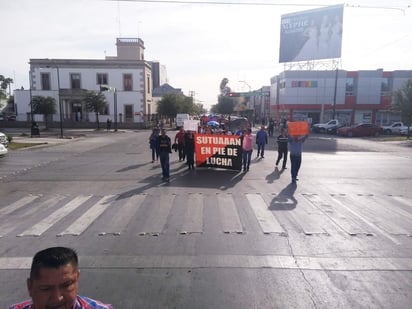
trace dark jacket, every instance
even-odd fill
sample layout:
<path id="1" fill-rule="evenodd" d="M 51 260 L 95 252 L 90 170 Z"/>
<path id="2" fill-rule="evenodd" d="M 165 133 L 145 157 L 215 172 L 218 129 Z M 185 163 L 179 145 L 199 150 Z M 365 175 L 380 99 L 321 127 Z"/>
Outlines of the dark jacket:
<path id="1" fill-rule="evenodd" d="M 287 135 L 285 136 L 280 135 L 277 137 L 278 151 L 288 151 L 288 137 Z"/>
<path id="2" fill-rule="evenodd" d="M 165 135 L 159 135 L 159 136 L 157 139 L 157 144 L 156 142 L 157 147 L 157 151 L 160 153 L 161 152 L 166 152 L 170 153 L 172 152 L 171 147 L 171 140 L 169 136 Z"/>

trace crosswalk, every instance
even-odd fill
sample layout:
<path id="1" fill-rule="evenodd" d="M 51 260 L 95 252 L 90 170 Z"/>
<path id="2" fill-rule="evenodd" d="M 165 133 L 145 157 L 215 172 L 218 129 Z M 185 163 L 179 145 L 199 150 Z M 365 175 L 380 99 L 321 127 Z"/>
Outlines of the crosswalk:
<path id="1" fill-rule="evenodd" d="M 253 193 L 223 193 L 209 194 L 195 193 L 154 195 L 148 194 L 138 194 L 125 197 L 118 195 L 80 195 L 76 196 L 47 194 L 30 194 L 23 196 L 10 197 L 0 202 L 0 238 L 9 237 L 23 238 L 48 236 L 63 237 L 76 237 L 86 234 L 101 237 L 128 235 L 145 236 L 179 235 L 216 233 L 227 234 L 238 234 L 255 233 L 263 235 L 275 235 L 284 236 L 293 233 L 299 233 L 307 236 L 340 234 L 352 237 L 359 235 L 369 236 L 380 235 L 398 244 L 398 237 L 412 237 L 412 199 L 404 196 L 344 194 L 328 194 L 302 193 L 290 195 L 284 195 Z"/>

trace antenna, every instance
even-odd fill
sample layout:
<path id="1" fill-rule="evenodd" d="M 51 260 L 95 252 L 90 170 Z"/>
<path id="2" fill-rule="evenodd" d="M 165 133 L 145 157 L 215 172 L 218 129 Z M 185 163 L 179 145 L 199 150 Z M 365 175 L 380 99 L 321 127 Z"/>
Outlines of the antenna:
<path id="1" fill-rule="evenodd" d="M 121 23 L 120 18 L 121 20 L 120 15 L 120 1 L 117 1 L 117 12 L 118 10 L 117 15 L 118 27 L 119 35 L 119 39 L 121 36 Z"/>

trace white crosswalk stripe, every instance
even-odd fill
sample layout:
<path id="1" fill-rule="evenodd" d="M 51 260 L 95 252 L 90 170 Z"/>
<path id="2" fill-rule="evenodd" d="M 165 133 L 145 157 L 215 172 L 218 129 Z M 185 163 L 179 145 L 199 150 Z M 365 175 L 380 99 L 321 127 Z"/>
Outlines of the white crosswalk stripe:
<path id="1" fill-rule="evenodd" d="M 76 197 L 61 208 L 60 208 L 47 217 L 42 220 L 41 221 L 17 236 L 21 237 L 26 236 L 39 236 L 42 234 L 59 221 L 63 218 L 81 205 L 86 201 L 92 197 L 91 195 L 87 196 L 82 196 Z"/>
<path id="2" fill-rule="evenodd" d="M 228 193 L 208 194 L 192 193 L 176 195 L 172 193 L 163 195 L 138 194 L 125 198 L 114 195 L 101 196 L 85 195 L 73 197 L 60 195 L 29 195 L 19 198 L 7 205 L 0 205 L 0 238 L 7 236 L 30 237 L 38 237 L 46 235 L 61 236 L 69 235 L 78 236 L 87 232 L 91 235 L 108 236 L 116 236 L 123 235 L 130 231 L 135 235 L 146 236 L 161 236 L 165 234 L 185 235 L 210 233 L 237 234 L 249 233 L 289 235 L 290 233 L 310 235 L 329 235 L 338 233 L 350 236 L 365 235 L 369 236 L 380 235 L 397 244 L 401 243 L 398 237 L 403 235 L 412 236 L 412 214 L 409 199 L 401 196 L 389 196 L 329 194 L 322 195 L 306 193 L 294 195 L 292 202 L 282 196 L 248 193 L 241 195 Z"/>
<path id="3" fill-rule="evenodd" d="M 94 205 L 89 209 L 78 219 L 71 225 L 65 230 L 56 236 L 72 235 L 76 236 L 79 235 L 87 229 L 89 225 L 107 209 L 111 205 L 111 201 L 114 196 L 110 195 L 102 198 Z"/>
<path id="4" fill-rule="evenodd" d="M 276 218 L 273 214 L 269 209 L 267 205 L 263 199 L 261 195 L 255 194 L 245 194 L 255 215 L 262 229 L 263 233 L 267 234 L 274 233 L 286 233 L 282 227 Z"/>

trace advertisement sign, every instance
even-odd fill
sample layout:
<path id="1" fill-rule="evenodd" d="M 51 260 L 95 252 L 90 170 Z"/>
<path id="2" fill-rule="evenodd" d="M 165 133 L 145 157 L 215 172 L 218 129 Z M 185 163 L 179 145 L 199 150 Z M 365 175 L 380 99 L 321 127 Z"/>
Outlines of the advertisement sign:
<path id="1" fill-rule="evenodd" d="M 196 167 L 210 167 L 237 170 L 241 170 L 242 164 L 242 142 L 239 136 L 222 135 L 212 134 L 195 134 L 195 141 L 196 163 Z"/>
<path id="2" fill-rule="evenodd" d="M 281 15 L 280 47 L 279 58 L 279 63 L 301 61 L 315 60 L 341 57 L 342 34 L 343 26 L 343 5 L 335 5 L 322 8 Z"/>
<path id="3" fill-rule="evenodd" d="M 293 136 L 301 136 L 308 135 L 309 133 L 309 129 L 308 122 L 304 121 L 297 121 L 293 122 L 288 122 L 288 135 Z"/>

